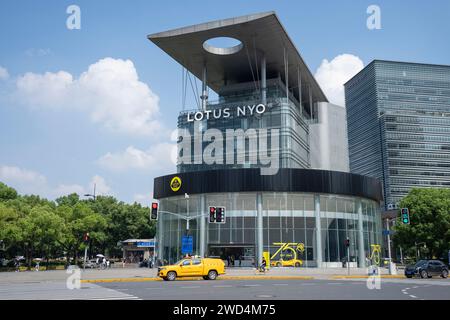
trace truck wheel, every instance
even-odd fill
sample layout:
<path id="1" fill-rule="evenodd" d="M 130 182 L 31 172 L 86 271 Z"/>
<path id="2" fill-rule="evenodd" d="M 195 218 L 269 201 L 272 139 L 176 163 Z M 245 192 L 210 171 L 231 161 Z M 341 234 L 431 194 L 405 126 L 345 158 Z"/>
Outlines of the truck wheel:
<path id="1" fill-rule="evenodd" d="M 281 262 L 277 262 L 276 265 L 277 267 L 281 267 L 282 266 Z"/>
<path id="2" fill-rule="evenodd" d="M 426 270 L 422 270 L 420 273 L 421 278 L 428 278 L 428 274 Z"/>
<path id="3" fill-rule="evenodd" d="M 444 269 L 442 272 L 441 277 L 443 278 L 447 278 L 448 276 L 448 271 Z"/>
<path id="4" fill-rule="evenodd" d="M 295 267 L 299 267 L 302 265 L 298 262 L 296 262 L 295 265 Z"/>
<path id="5" fill-rule="evenodd" d="M 173 271 L 171 271 L 167 273 L 167 277 L 166 277 L 168 281 L 174 281 L 176 278 L 176 273 Z"/>
<path id="6" fill-rule="evenodd" d="M 217 272 L 214 270 L 210 270 L 208 273 L 207 279 L 208 278 L 210 280 L 215 280 L 217 277 Z"/>

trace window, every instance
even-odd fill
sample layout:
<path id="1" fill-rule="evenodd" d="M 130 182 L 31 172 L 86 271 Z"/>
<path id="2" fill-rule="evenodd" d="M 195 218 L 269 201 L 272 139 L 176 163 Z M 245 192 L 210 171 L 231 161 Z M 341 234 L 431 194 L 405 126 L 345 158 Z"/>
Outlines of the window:
<path id="1" fill-rule="evenodd" d="M 189 260 L 184 260 L 182 263 L 183 266 L 186 266 L 191 265 L 191 261 Z"/>
<path id="2" fill-rule="evenodd" d="M 193 259 L 192 261 L 192 265 L 197 265 L 201 264 L 201 260 L 197 259 Z"/>

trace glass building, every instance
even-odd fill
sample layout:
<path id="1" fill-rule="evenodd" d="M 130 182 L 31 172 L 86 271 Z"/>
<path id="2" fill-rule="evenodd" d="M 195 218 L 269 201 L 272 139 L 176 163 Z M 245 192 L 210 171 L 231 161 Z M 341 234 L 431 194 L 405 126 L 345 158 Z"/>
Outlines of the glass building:
<path id="1" fill-rule="evenodd" d="M 450 187 L 450 66 L 375 60 L 345 84 L 348 132 L 349 138 L 350 172 L 378 177 L 383 182 L 386 209 L 396 208 L 399 201 L 414 187 Z"/>
<path id="2" fill-rule="evenodd" d="M 149 35 L 149 39 L 202 81 L 202 90 L 197 110 L 182 110 L 178 117 L 178 158 L 177 173 L 154 178 L 154 198 L 160 202 L 157 228 L 158 258 L 167 263 L 173 263 L 188 251 L 192 254 L 226 259 L 234 256 L 235 266 L 251 266 L 261 263 L 264 255 L 269 256 L 274 265 L 289 265 L 295 267 L 342 267 L 342 262 L 349 259 L 352 267 L 364 267 L 375 246 L 381 243 L 380 202 L 382 198 L 381 183 L 375 178 L 324 168 L 311 162 L 311 145 L 327 138 L 313 140 L 309 128 L 320 123 L 320 129 L 333 139 L 333 133 L 325 130 L 327 121 L 319 122 L 321 108 L 327 108 L 328 101 L 275 14 L 270 12 L 211 22 Z M 204 138 L 212 128 L 217 133 L 225 133 L 229 130 L 255 131 L 259 137 L 253 141 L 251 135 L 245 136 L 241 142 L 235 136 L 222 142 L 223 150 L 210 151 L 217 159 L 211 164 L 202 158 L 214 139 L 201 139 L 196 148 L 196 135 Z M 261 130 L 267 130 L 267 145 L 271 155 L 277 154 L 277 169 L 269 175 L 262 172 L 268 165 L 260 161 Z M 217 37 L 230 37 L 239 41 L 239 45 L 223 48 L 212 48 L 207 41 Z M 209 207 L 225 207 L 225 220 L 221 223 L 210 222 Z M 260 106 L 265 110 L 258 113 L 239 114 L 239 108 Z M 208 100 L 208 87 L 217 94 L 217 101 Z M 245 152 L 240 162 L 237 154 L 241 147 Z M 187 237 L 192 238 L 192 248 L 184 242 Z M 234 162 L 216 160 L 225 159 L 230 154 Z M 330 115 L 343 113 L 330 110 Z M 333 130 L 341 130 L 334 122 Z M 346 245 L 347 238 L 350 244 L 348 253 Z M 336 152 L 322 152 L 328 156 Z M 338 163 L 349 163 L 347 158 Z"/>

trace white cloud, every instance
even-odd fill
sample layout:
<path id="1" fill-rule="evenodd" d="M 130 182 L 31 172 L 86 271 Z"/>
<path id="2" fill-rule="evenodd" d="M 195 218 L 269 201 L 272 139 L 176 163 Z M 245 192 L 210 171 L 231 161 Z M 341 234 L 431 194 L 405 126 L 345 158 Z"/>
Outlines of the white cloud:
<path id="1" fill-rule="evenodd" d="M 146 135 L 153 135 L 160 132 L 162 128 L 157 119 L 159 112 L 159 97 L 144 83 L 140 81 L 133 62 L 128 60 L 104 58 L 89 66 L 88 70 L 82 73 L 79 78 L 75 78 L 69 73 L 65 71 L 59 71 L 55 73 L 47 72 L 43 74 L 27 73 L 17 79 L 16 86 L 15 99 L 21 103 L 31 107 L 59 109 L 71 108 L 88 112 L 93 123 L 98 123 L 111 130 L 129 134 Z"/>
<path id="2" fill-rule="evenodd" d="M 29 170 L 20 168 L 16 166 L 10 166 L 0 165 L 0 181 L 6 184 L 15 188 L 21 193 L 28 194 L 32 194 L 37 192 L 42 191 L 47 189 L 47 181 L 46 177 L 41 174 L 34 171 Z"/>
<path id="3" fill-rule="evenodd" d="M 140 194 L 135 194 L 133 197 L 133 201 L 134 201 L 144 206 L 150 206 L 152 201 L 153 201 L 153 192 L 148 192 L 150 193 Z"/>
<path id="4" fill-rule="evenodd" d="M 90 184 L 91 186 L 95 184 L 96 190 L 96 195 L 100 195 L 109 196 L 113 195 L 112 189 L 111 188 L 106 182 L 104 178 L 98 175 L 95 175 L 91 180 Z"/>
<path id="5" fill-rule="evenodd" d="M 1 66 L 0 67 L 0 80 L 5 80 L 9 78 L 9 74 L 7 69 Z"/>
<path id="6" fill-rule="evenodd" d="M 109 152 L 98 159 L 97 162 L 101 167 L 114 171 L 124 171 L 130 169 L 147 170 L 151 169 L 166 170 L 171 170 L 175 169 L 176 163 L 176 144 L 168 143 L 159 143 L 144 151 L 130 145 L 125 151 L 117 153 L 111 153 Z"/>
<path id="7" fill-rule="evenodd" d="M 40 173 L 26 169 L 20 168 L 16 166 L 12 166 L 0 165 L 0 181 L 16 189 L 21 194 L 33 194 L 52 199 L 73 193 L 76 193 L 81 196 L 85 194 L 93 192 L 94 182 L 96 185 L 96 195 L 114 195 L 113 189 L 109 186 L 104 178 L 98 175 L 94 175 L 88 183 L 84 186 L 77 184 L 60 184 L 56 187 L 52 187 L 48 182 L 46 177 Z"/>
<path id="8" fill-rule="evenodd" d="M 62 184 L 60 185 L 54 189 L 54 193 L 56 197 L 62 196 L 74 193 L 76 193 L 81 196 L 87 193 L 85 188 L 82 186 L 77 184 L 73 184 L 69 185 Z"/>
<path id="9" fill-rule="evenodd" d="M 345 94 L 343 85 L 364 67 L 363 61 L 357 56 L 350 54 L 342 54 L 337 56 L 331 61 L 324 59 L 314 75 L 316 79 L 326 95 L 330 102 L 338 105 L 345 106 Z"/>
<path id="10" fill-rule="evenodd" d="M 109 196 L 113 196 L 114 193 L 111 187 L 107 184 L 105 179 L 98 175 L 94 175 L 91 179 L 89 183 L 84 186 L 77 184 L 61 184 L 55 188 L 51 191 L 52 195 L 57 198 L 58 197 L 66 195 L 73 193 L 77 193 L 81 197 L 83 198 L 85 194 L 93 194 L 94 190 L 94 183 L 95 185 L 95 192 L 96 196 L 98 195 Z"/>

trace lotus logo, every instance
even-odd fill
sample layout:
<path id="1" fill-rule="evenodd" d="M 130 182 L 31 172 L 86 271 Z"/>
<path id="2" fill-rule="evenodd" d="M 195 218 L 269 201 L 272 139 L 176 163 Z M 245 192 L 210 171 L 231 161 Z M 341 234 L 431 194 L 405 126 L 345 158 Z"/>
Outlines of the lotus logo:
<path id="1" fill-rule="evenodd" d="M 176 176 L 172 178 L 170 184 L 171 190 L 174 192 L 178 191 L 181 187 L 181 179 L 177 176 Z"/>

